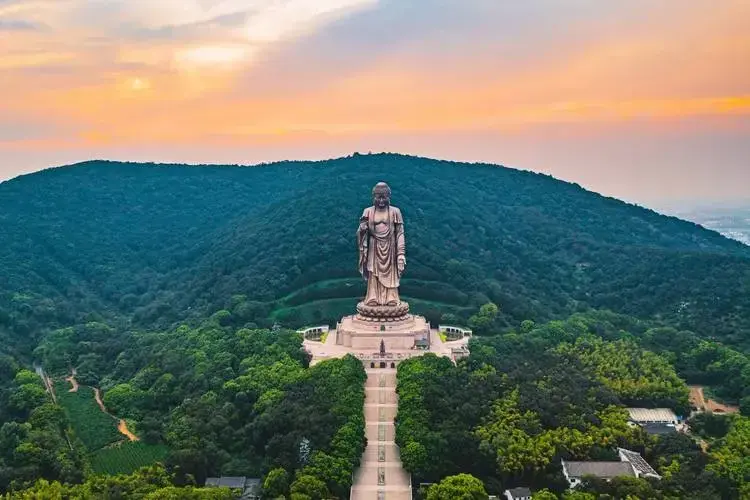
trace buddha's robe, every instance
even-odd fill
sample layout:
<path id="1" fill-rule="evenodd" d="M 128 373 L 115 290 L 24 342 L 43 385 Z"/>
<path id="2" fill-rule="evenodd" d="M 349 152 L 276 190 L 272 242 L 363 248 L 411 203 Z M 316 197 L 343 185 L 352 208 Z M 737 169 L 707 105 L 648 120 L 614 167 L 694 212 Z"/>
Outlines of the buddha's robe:
<path id="1" fill-rule="evenodd" d="M 405 256 L 405 242 L 403 220 L 400 210 L 396 207 L 389 206 L 386 210 L 378 212 L 374 207 L 369 207 L 364 210 L 362 217 L 367 219 L 367 231 L 358 230 L 357 235 L 360 256 L 359 265 L 360 272 L 367 281 L 367 293 L 363 303 L 367 305 L 395 305 L 399 303 L 398 291 L 400 275 L 397 266 L 398 256 Z"/>

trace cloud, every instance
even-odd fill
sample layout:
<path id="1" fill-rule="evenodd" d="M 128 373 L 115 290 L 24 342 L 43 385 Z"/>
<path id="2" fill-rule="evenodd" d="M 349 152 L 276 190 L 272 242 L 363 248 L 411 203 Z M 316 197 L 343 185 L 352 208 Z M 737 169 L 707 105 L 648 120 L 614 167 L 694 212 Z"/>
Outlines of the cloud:
<path id="1" fill-rule="evenodd" d="M 34 30 L 39 29 L 39 26 L 31 22 L 25 21 L 24 20 L 0 19 L 0 31 L 21 31 Z"/>
<path id="2" fill-rule="evenodd" d="M 255 7 L 244 11 L 244 24 L 233 29 L 235 42 L 231 45 L 209 41 L 177 53 L 176 58 L 179 67 L 223 65 L 242 61 L 253 62 L 258 54 L 276 43 L 294 39 L 315 31 L 330 22 L 352 12 L 375 4 L 377 0 L 267 0 L 255 2 Z M 220 2 L 201 16 L 194 17 L 192 22 L 203 22 L 214 21 L 231 16 L 232 21 L 236 21 L 237 8 L 246 2 Z"/>
<path id="3" fill-rule="evenodd" d="M 48 139 L 62 136 L 67 134 L 69 129 L 61 124 L 51 121 L 44 116 L 39 114 L 30 116 L 21 112 L 9 112 L 5 110 L 0 117 L 0 143 L 11 143 L 23 141 L 32 141 Z"/>
<path id="4" fill-rule="evenodd" d="M 175 69 L 192 70 L 199 67 L 224 66 L 228 63 L 247 64 L 256 60 L 256 56 L 276 44 L 290 41 L 320 29 L 328 23 L 375 4 L 378 0 L 170 0 L 148 1 L 114 0 L 92 2 L 85 0 L 7 0 L 0 3 L 0 19 L 10 16 L 23 16 L 23 24 L 16 21 L 1 20 L 8 27 L 18 28 L 44 25 L 51 28 L 49 38 L 35 41 L 46 48 L 55 37 L 61 45 L 76 46 L 81 58 L 95 58 L 105 50 L 128 52 L 127 60 L 132 63 L 139 52 L 149 53 L 142 63 L 149 64 L 155 60 L 161 66 L 167 58 Z M 99 42 L 92 46 L 92 39 Z"/>
<path id="5" fill-rule="evenodd" d="M 681 128 L 687 121 L 710 121 L 713 127 L 737 127 L 736 118 L 750 117 L 750 75 L 744 62 L 750 59 L 747 0 L 725 0 L 721 9 L 699 0 L 633 0 L 617 3 L 586 0 L 504 2 L 496 0 L 154 0 L 0 0 L 0 21 L 20 20 L 42 29 L 20 29 L 4 37 L 0 57 L 0 79 L 3 83 L 0 116 L 31 117 L 71 126 L 39 139 L 28 126 L 16 134 L 6 125 L 2 150 L 34 158 L 50 158 L 57 150 L 85 156 L 97 151 L 116 151 L 146 159 L 188 159 L 198 153 L 203 160 L 242 158 L 254 147 L 268 147 L 262 159 L 282 158 L 311 154 L 321 157 L 361 150 L 398 149 L 427 155 L 514 162 L 521 167 L 555 163 L 553 155 L 535 152 L 545 150 L 550 139 L 570 133 L 571 148 L 591 152 L 591 159 L 606 161 L 606 146 L 623 154 L 618 165 L 626 165 L 625 150 L 617 148 L 622 126 L 636 124 L 660 137 L 670 133 L 670 148 L 678 148 L 680 136 L 693 141 L 695 158 L 706 158 L 710 141 L 693 140 L 700 133 Z M 570 165 L 588 160 L 564 151 L 565 141 L 558 140 L 555 151 Z M 656 138 L 649 143 L 655 158 L 681 158 L 680 154 L 658 155 Z"/>
<path id="6" fill-rule="evenodd" d="M 6 69 L 19 69 L 31 67 L 47 67 L 62 63 L 67 63 L 75 59 L 75 54 L 71 52 L 39 51 L 25 51 L 6 54 L 0 59 L 0 70 Z"/>

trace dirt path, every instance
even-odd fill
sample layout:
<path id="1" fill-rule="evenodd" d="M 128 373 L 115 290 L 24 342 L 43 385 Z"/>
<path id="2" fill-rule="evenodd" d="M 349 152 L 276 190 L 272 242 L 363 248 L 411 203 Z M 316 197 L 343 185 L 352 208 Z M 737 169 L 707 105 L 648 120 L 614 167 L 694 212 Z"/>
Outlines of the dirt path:
<path id="1" fill-rule="evenodd" d="M 690 401 L 693 406 L 697 407 L 699 411 L 709 411 L 717 413 L 735 413 L 739 412 L 739 408 L 737 406 L 724 404 L 712 399 L 706 399 L 704 395 L 704 391 L 702 386 L 690 386 Z"/>
<path id="2" fill-rule="evenodd" d="M 104 405 L 101 397 L 101 393 L 99 388 L 93 387 L 95 399 L 102 412 L 118 420 L 118 431 L 125 436 L 131 441 L 137 441 L 140 439 L 127 428 L 127 422 L 123 419 L 119 419 L 107 411 Z"/>
<path id="3" fill-rule="evenodd" d="M 690 392 L 689 397 L 690 403 L 694 406 L 700 411 L 704 410 L 706 406 L 702 386 L 690 386 Z"/>
<path id="4" fill-rule="evenodd" d="M 76 380 L 74 375 L 65 378 L 66 381 L 70 383 L 72 387 L 70 388 L 68 392 L 77 392 L 79 387 L 79 385 L 77 381 Z"/>
<path id="5" fill-rule="evenodd" d="M 57 404 L 57 400 L 51 378 L 49 377 L 40 365 L 34 364 L 35 372 L 39 375 L 42 380 L 46 390 L 50 395 L 54 403 Z"/>
<path id="6" fill-rule="evenodd" d="M 95 399 L 102 412 L 109 414 L 106 409 L 101 398 L 101 394 L 99 388 L 93 387 Z"/>
<path id="7" fill-rule="evenodd" d="M 122 434 L 126 436 L 130 441 L 137 441 L 140 439 L 135 435 L 129 431 L 126 421 L 124 419 L 120 419 L 118 425 L 118 431 Z"/>
<path id="8" fill-rule="evenodd" d="M 45 374 L 45 383 L 52 397 L 54 403 L 57 404 L 56 393 L 55 395 L 54 385 L 52 380 L 49 376 Z"/>

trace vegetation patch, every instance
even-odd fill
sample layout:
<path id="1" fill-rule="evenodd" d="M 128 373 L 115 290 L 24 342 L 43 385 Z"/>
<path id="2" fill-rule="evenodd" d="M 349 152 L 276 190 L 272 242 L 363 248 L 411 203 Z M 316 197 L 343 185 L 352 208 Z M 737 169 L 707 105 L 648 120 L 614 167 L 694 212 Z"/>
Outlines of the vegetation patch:
<path id="1" fill-rule="evenodd" d="M 93 390 L 86 386 L 80 386 L 78 392 L 68 392 L 69 387 L 67 383 L 60 381 L 55 384 L 56 393 L 59 404 L 63 407 L 75 434 L 84 444 L 89 451 L 95 451 L 124 438 L 117 430 L 117 420 L 101 411 L 95 400 Z"/>
<path id="2" fill-rule="evenodd" d="M 404 361 L 398 366 L 397 383 L 399 406 L 396 421 L 396 442 L 400 446 L 402 463 L 417 483 L 437 483 L 450 475 L 469 473 L 482 481 L 488 494 L 498 495 L 510 485 L 528 485 L 535 491 L 548 487 L 560 494 L 568 484 L 560 482 L 560 460 L 617 460 L 617 446 L 638 451 L 663 476 L 663 481 L 592 482 L 581 487 L 592 497 L 631 498 L 737 498 L 738 492 L 747 490 L 748 464 L 739 457 L 746 456 L 750 418 L 737 415 L 699 414 L 689 421 L 692 432 L 709 443 L 705 455 L 689 435 L 677 433 L 654 437 L 628 424 L 627 407 L 668 407 L 680 414 L 688 412 L 688 388 L 679 375 L 700 378 L 723 369 L 749 366 L 740 354 L 713 349 L 688 334 L 661 329 L 644 331 L 638 321 L 608 313 L 592 312 L 537 326 L 527 324 L 521 332 L 472 338 L 470 358 L 457 364 L 430 353 Z M 656 353 L 643 348 L 662 340 L 679 341 L 680 351 Z M 427 492 L 427 499 L 458 498 L 454 485 L 441 495 L 439 486 Z M 665 360 L 679 352 L 681 373 Z M 733 382 L 722 385 L 724 392 L 737 392 Z M 473 482 L 463 477 L 461 489 Z M 688 346 L 698 341 L 695 350 Z"/>
<path id="3" fill-rule="evenodd" d="M 402 296 L 473 311 L 488 300 L 501 305 L 500 324 L 507 329 L 529 318 L 537 322 L 565 317 L 588 306 L 664 321 L 681 329 L 690 329 L 733 346 L 750 347 L 749 248 L 693 224 L 586 191 L 580 187 L 542 175 L 494 166 L 461 164 L 390 154 L 373 154 L 320 162 L 285 162 L 253 168 L 167 166 L 96 162 L 25 176 L 0 185 L 5 214 L 0 262 L 4 279 L 0 286 L 0 316 L 9 334 L 1 349 L 35 348 L 30 332 L 87 322 L 91 313 L 138 328 L 163 329 L 185 319 L 198 320 L 226 308 L 236 328 L 250 323 L 270 328 L 275 320 L 287 327 L 340 319 L 362 295 L 364 283 L 357 274 L 354 235 L 357 216 L 370 201 L 367 193 L 379 179 L 393 180 L 393 201 L 405 215 L 409 263 L 401 285 Z M 411 299 L 412 311 L 439 320 L 442 314 L 454 314 L 465 321 L 469 315 L 438 307 L 420 310 Z M 92 356 L 79 375 L 96 375 L 103 365 Z M 24 208 L 34 204 L 48 216 L 40 219 Z M 310 224 L 303 214 L 326 214 Z M 341 179 L 339 188 L 331 189 L 331 179 Z M 49 241 L 55 241 L 54 258 L 48 250 Z M 123 206 L 140 207 L 125 214 Z"/>
<path id="4" fill-rule="evenodd" d="M 149 444 L 139 441 L 123 441 L 101 449 L 93 453 L 90 458 L 91 466 L 95 473 L 112 475 L 121 474 L 129 474 L 141 467 L 164 461 L 169 450 L 167 446 L 156 444 Z"/>

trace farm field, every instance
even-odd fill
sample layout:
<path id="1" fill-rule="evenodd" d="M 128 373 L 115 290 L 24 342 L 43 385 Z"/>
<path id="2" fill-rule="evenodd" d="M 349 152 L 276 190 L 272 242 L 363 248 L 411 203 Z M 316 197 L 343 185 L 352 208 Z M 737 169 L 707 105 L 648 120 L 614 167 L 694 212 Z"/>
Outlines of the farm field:
<path id="1" fill-rule="evenodd" d="M 55 390 L 59 404 L 63 407 L 69 418 L 75 434 L 91 452 L 95 451 L 124 438 L 117 430 L 117 420 L 101 411 L 94 398 L 94 392 L 90 387 L 80 386 L 77 392 L 68 392 L 69 384 L 61 381 L 55 383 Z"/>
<path id="2" fill-rule="evenodd" d="M 90 458 L 91 466 L 95 473 L 100 474 L 129 474 L 141 467 L 149 465 L 164 460 L 168 452 L 168 448 L 163 445 L 147 444 L 140 441 L 124 441 L 101 449 L 91 454 Z"/>

